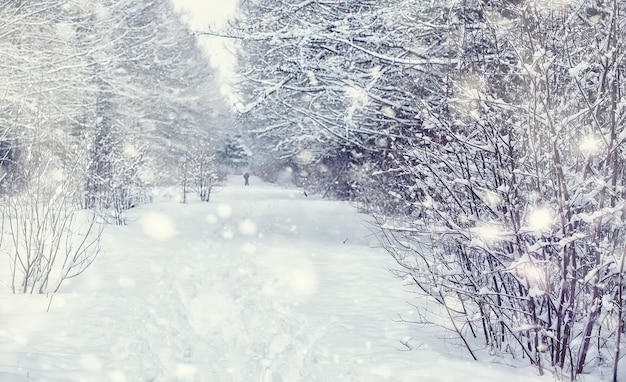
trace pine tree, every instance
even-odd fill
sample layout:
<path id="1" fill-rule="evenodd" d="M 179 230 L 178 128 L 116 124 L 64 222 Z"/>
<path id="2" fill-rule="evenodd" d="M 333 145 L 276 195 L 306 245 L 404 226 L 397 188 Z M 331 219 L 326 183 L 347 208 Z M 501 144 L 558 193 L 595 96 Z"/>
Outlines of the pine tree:
<path id="1" fill-rule="evenodd" d="M 224 143 L 223 148 L 217 151 L 217 159 L 220 164 L 227 167 L 232 171 L 239 171 L 248 166 L 249 164 L 249 153 L 244 144 L 241 135 L 236 135 L 227 138 Z"/>

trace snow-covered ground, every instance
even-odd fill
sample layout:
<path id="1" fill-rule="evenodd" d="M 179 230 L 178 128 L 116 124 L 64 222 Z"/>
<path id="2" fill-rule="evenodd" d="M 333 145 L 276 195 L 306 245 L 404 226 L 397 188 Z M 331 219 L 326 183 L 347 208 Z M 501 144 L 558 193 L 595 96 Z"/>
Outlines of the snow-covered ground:
<path id="1" fill-rule="evenodd" d="M 417 319 L 411 303 L 424 303 L 387 270 L 395 266 L 391 258 L 379 248 L 364 222 L 366 218 L 347 204 L 307 197 L 298 189 L 265 184 L 253 177 L 248 188 L 237 176 L 214 194 L 212 202 L 180 204 L 176 194 L 158 196 L 154 203 L 131 211 L 129 226 L 105 228 L 102 254 L 85 274 L 66 283 L 52 299 L 48 314 L 49 295 L 11 295 L 4 272 L 0 291 L 0 381 L 274 381 L 552 381 L 551 375 L 540 379 L 533 367 L 510 368 L 485 357 L 481 362 L 470 361 L 468 353 L 439 328 L 402 324 L 397 318 Z"/>

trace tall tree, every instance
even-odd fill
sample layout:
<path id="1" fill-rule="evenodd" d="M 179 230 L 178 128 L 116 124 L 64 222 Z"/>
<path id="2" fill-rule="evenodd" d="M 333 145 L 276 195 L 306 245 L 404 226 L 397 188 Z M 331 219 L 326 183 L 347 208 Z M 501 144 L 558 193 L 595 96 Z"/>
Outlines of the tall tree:
<path id="1" fill-rule="evenodd" d="M 248 132 L 254 137 L 254 143 L 263 148 L 257 152 L 272 153 L 276 159 L 284 161 L 310 178 L 315 176 L 328 185 L 340 184 L 345 190 L 334 190 L 345 196 L 349 193 L 350 171 L 353 165 L 360 162 L 365 152 L 377 151 L 377 146 L 389 132 L 381 118 L 380 109 L 386 110 L 391 117 L 398 118 L 390 106 L 394 101 L 375 94 L 391 92 L 382 74 L 389 70 L 395 60 L 403 61 L 404 50 L 382 40 L 380 36 L 385 33 L 386 27 L 378 12 L 378 2 L 369 1 L 327 2 L 281 2 L 265 1 L 248 1 L 243 4 L 244 15 L 238 22 L 234 33 L 242 39 L 241 72 L 245 74 L 246 82 L 242 85 L 249 96 L 241 107 Z"/>
<path id="2" fill-rule="evenodd" d="M 90 166 L 87 172 L 87 204 L 101 203 L 104 207 L 126 208 L 135 204 L 147 184 L 159 181 L 174 181 L 179 163 L 190 143 L 201 137 L 219 136 L 221 128 L 216 117 L 225 108 L 219 97 L 208 60 L 201 51 L 195 38 L 173 10 L 170 1 L 147 2 L 101 2 L 85 3 L 82 22 L 84 43 L 93 47 L 91 56 L 91 79 L 95 89 L 94 113 L 90 114 L 93 128 L 90 145 Z M 213 134 L 205 133 L 212 130 Z"/>
<path id="3" fill-rule="evenodd" d="M 531 2 L 466 0 L 445 2 L 404 0 L 372 3 L 365 1 L 285 2 L 262 1 L 244 2 L 245 15 L 233 34 L 242 40 L 246 93 L 253 96 L 243 109 L 254 137 L 298 168 L 310 163 L 322 169 L 327 162 L 340 167 L 331 169 L 323 187 L 338 180 L 351 191 L 335 193 L 366 202 L 366 207 L 379 218 L 381 236 L 409 279 L 440 303 L 472 355 L 477 356 L 471 337 L 479 334 L 494 352 L 507 352 L 527 358 L 541 372 L 548 366 L 574 376 L 594 364 L 612 363 L 617 371 L 623 315 L 623 204 L 623 88 L 624 52 L 622 40 L 624 1 Z"/>
<path id="4" fill-rule="evenodd" d="M 615 79 L 621 77 L 623 68 L 618 63 L 623 52 L 615 36 L 622 5 L 616 1 L 609 5 L 562 4 L 550 8 L 532 4 L 465 2 L 450 6 L 447 32 L 452 66 L 440 82 L 445 98 L 425 102 L 424 124 L 445 133 L 442 140 L 405 154 L 399 166 L 415 174 L 414 188 L 423 196 L 417 217 L 384 232 L 390 243 L 389 249 L 417 284 L 446 306 L 452 320 L 460 320 L 474 330 L 482 328 L 487 343 L 494 349 L 507 349 L 524 355 L 541 371 L 547 365 L 577 375 L 592 362 L 619 361 L 605 341 L 612 342 L 614 326 L 606 327 L 605 315 L 613 315 L 620 302 L 609 303 L 622 287 L 613 269 L 620 264 L 623 243 L 615 214 L 624 201 L 619 181 L 623 166 L 613 155 L 621 150 L 619 121 L 623 112 L 614 106 L 622 91 Z M 595 329 L 602 339 L 596 359 L 589 352 Z M 408 245 L 404 254 L 398 242 Z M 474 321 L 477 312 L 481 322 Z"/>

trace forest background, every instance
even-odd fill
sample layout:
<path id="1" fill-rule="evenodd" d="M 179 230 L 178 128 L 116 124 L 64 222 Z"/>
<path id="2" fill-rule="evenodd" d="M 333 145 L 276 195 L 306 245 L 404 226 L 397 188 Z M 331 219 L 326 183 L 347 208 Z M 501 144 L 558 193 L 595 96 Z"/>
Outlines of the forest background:
<path id="1" fill-rule="evenodd" d="M 395 0 L 289 1 L 249 0 L 241 2 L 239 12 L 230 24 L 192 34 L 168 1 L 45 1 L 8 1 L 0 5 L 0 76 L 4 85 L 0 98 L 3 215 L 16 292 L 55 292 L 64 278 L 79 274 L 94 259 L 89 240 L 70 251 L 53 283 L 50 278 L 56 254 L 38 227 L 47 227 L 50 237 L 66 240 L 69 231 L 58 230 L 59 222 L 72 222 L 78 211 L 100 211 L 88 219 L 125 223 L 124 211 L 150 199 L 150 189 L 161 184 L 181 184 L 181 201 L 192 190 L 208 201 L 212 188 L 226 172 L 247 169 L 271 181 L 290 181 L 326 197 L 353 201 L 379 221 L 375 231 L 398 264 L 398 274 L 444 307 L 452 327 L 471 354 L 476 339 L 500 356 L 526 359 L 542 373 L 548 368 L 573 377 L 598 367 L 611 367 L 617 379 L 624 322 L 625 203 L 624 172 L 624 38 L 626 2 L 621 0 L 499 0 L 427 1 Z M 215 71 L 197 44 L 199 38 L 230 39 L 237 58 L 235 90 L 240 102 L 233 106 L 215 79 Z"/>

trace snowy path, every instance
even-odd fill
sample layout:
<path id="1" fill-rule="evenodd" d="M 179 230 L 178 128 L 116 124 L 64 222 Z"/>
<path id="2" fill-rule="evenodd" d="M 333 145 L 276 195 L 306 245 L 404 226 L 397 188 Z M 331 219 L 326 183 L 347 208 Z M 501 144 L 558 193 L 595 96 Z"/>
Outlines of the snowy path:
<path id="1" fill-rule="evenodd" d="M 182 205 L 174 201 L 160 201 L 134 211 L 133 223 L 126 227 L 108 227 L 103 241 L 105 252 L 85 275 L 66 285 L 53 299 L 50 313 L 44 314 L 48 300 L 41 296 L 14 296 L 2 294 L 0 304 L 0 381 L 28 380 L 41 381 L 255 381 L 263 382 L 316 381 L 435 381 L 533 380 L 533 369 L 516 370 L 491 364 L 469 362 L 464 351 L 436 338 L 441 333 L 394 322 L 399 314 L 412 318 L 402 283 L 386 271 L 394 265 L 384 251 L 376 249 L 361 216 L 345 204 L 304 197 L 299 190 L 261 184 L 253 178 L 251 188 L 232 184 L 216 192 L 212 202 Z M 400 341 L 409 338 L 418 351 L 402 351 Z"/>

